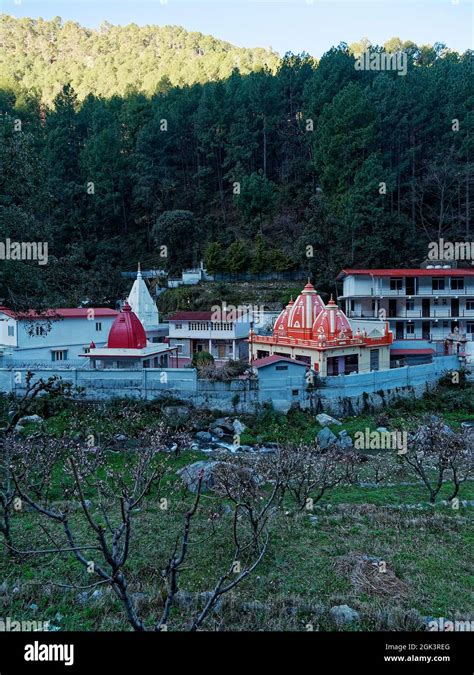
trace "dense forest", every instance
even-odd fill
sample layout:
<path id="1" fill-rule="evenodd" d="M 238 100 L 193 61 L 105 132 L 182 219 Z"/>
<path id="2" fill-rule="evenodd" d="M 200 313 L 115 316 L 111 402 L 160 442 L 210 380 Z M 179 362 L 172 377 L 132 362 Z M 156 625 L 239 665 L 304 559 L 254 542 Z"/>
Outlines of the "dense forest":
<path id="1" fill-rule="evenodd" d="M 470 211 L 472 204 L 474 89 L 472 79 L 472 53 L 460 55 L 440 44 L 422 47 L 394 38 L 382 47 L 339 44 L 317 61 L 305 54 L 278 58 L 266 50 L 245 50 L 178 28 L 103 26 L 97 33 L 57 20 L 49 22 L 2 17 L 0 60 L 3 78 L 0 82 L 0 240 L 48 241 L 49 265 L 19 262 L 0 264 L 0 301 L 15 305 L 113 304 L 124 286 L 118 271 L 133 268 L 138 260 L 176 272 L 204 258 L 210 270 L 231 272 L 300 269 L 312 273 L 321 289 L 330 284 L 342 266 L 410 266 L 426 257 L 428 242 L 439 239 L 470 239 Z M 408 52 L 408 74 L 355 69 L 355 56 L 363 49 Z"/>

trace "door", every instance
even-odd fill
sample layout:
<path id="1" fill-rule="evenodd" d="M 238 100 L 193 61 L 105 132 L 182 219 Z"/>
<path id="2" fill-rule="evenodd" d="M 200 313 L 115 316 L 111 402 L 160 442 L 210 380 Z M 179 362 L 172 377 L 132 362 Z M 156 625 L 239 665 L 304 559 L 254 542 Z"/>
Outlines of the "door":
<path id="1" fill-rule="evenodd" d="M 455 318 L 459 317 L 459 299 L 455 298 L 451 298 L 451 318 Z"/>
<path id="2" fill-rule="evenodd" d="M 427 299 L 422 299 L 422 317 L 430 317 L 430 300 L 429 298 Z"/>
<path id="3" fill-rule="evenodd" d="M 389 317 L 393 317 L 392 318 L 397 316 L 397 300 L 395 299 L 389 299 Z"/>
<path id="4" fill-rule="evenodd" d="M 370 369 L 371 371 L 375 371 L 379 370 L 379 350 L 377 349 L 372 349 L 374 350 L 370 350 Z"/>
<path id="5" fill-rule="evenodd" d="M 403 322 L 396 322 L 396 339 L 399 340 L 404 339 L 404 326 Z"/>
<path id="6" fill-rule="evenodd" d="M 425 339 L 430 339 L 430 322 L 423 321 L 422 324 L 422 338 Z"/>
<path id="7" fill-rule="evenodd" d="M 406 291 L 406 295 L 410 295 L 411 296 L 416 295 L 416 277 L 406 277 L 405 282 Z"/>
<path id="8" fill-rule="evenodd" d="M 217 348 L 218 346 L 218 358 L 225 358 L 226 354 L 226 347 L 225 343 L 218 343 Z"/>

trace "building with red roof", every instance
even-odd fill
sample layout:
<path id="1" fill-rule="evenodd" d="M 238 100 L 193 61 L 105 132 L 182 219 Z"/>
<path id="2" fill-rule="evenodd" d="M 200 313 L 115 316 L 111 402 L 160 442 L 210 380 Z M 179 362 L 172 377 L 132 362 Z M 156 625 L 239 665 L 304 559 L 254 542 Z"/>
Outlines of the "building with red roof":
<path id="1" fill-rule="evenodd" d="M 114 309 L 100 307 L 64 308 L 49 308 L 42 311 L 30 310 L 19 312 L 1 305 L 0 310 L 0 354 L 4 366 L 12 362 L 19 367 L 35 365 L 50 366 L 53 362 L 64 366 L 80 364 L 79 357 L 87 352 L 92 341 L 101 347 L 106 344 L 110 328 L 118 314 Z"/>

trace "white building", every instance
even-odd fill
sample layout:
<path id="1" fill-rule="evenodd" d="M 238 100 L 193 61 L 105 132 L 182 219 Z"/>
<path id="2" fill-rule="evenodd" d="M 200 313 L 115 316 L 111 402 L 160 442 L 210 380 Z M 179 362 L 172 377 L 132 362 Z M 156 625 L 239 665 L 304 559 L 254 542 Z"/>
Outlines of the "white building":
<path id="1" fill-rule="evenodd" d="M 161 342 L 167 334 L 167 328 L 166 324 L 160 324 L 159 317 L 159 313 L 156 304 L 151 295 L 142 276 L 139 264 L 137 275 L 127 300 L 132 310 L 139 319 L 145 330 L 149 342 Z"/>
<path id="2" fill-rule="evenodd" d="M 79 357 L 88 352 L 91 341 L 100 346 L 106 345 L 110 329 L 118 313 L 114 310 L 106 308 L 67 308 L 51 309 L 39 314 L 32 310 L 22 313 L 15 312 L 5 307 L 0 307 L 0 346 L 1 362 L 5 365 L 13 362 L 17 365 L 43 365 L 58 362 L 65 365 L 83 364 Z"/>
<path id="3" fill-rule="evenodd" d="M 474 340 L 474 269 L 444 265 L 428 265 L 415 269 L 346 269 L 341 271 L 337 279 L 343 282 L 343 291 L 339 300 L 344 302 L 347 316 L 351 318 L 387 318 L 395 339 L 393 350 L 402 352 L 404 348 L 421 349 L 431 345 L 432 350 L 440 352 L 450 350 L 452 345 Z"/>
<path id="4" fill-rule="evenodd" d="M 169 318 L 169 344 L 171 348 L 177 348 L 178 358 L 177 366 L 185 365 L 191 361 L 194 353 L 202 351 L 210 352 L 216 361 L 247 359 L 248 355 L 248 347 L 247 340 L 250 327 L 250 317 L 247 313 L 241 316 L 235 317 L 233 312 L 226 314 L 224 313 L 218 322 L 211 311 L 184 311 L 176 313 Z"/>

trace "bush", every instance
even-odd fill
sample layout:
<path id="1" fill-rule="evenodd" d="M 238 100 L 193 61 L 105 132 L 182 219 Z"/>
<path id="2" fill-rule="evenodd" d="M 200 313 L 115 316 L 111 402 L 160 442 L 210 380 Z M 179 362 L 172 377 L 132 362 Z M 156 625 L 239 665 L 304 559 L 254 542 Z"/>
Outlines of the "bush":
<path id="1" fill-rule="evenodd" d="M 210 365 L 214 363 L 214 358 L 209 352 L 205 351 L 195 352 L 192 359 L 192 365 L 197 368 L 202 368 Z"/>

